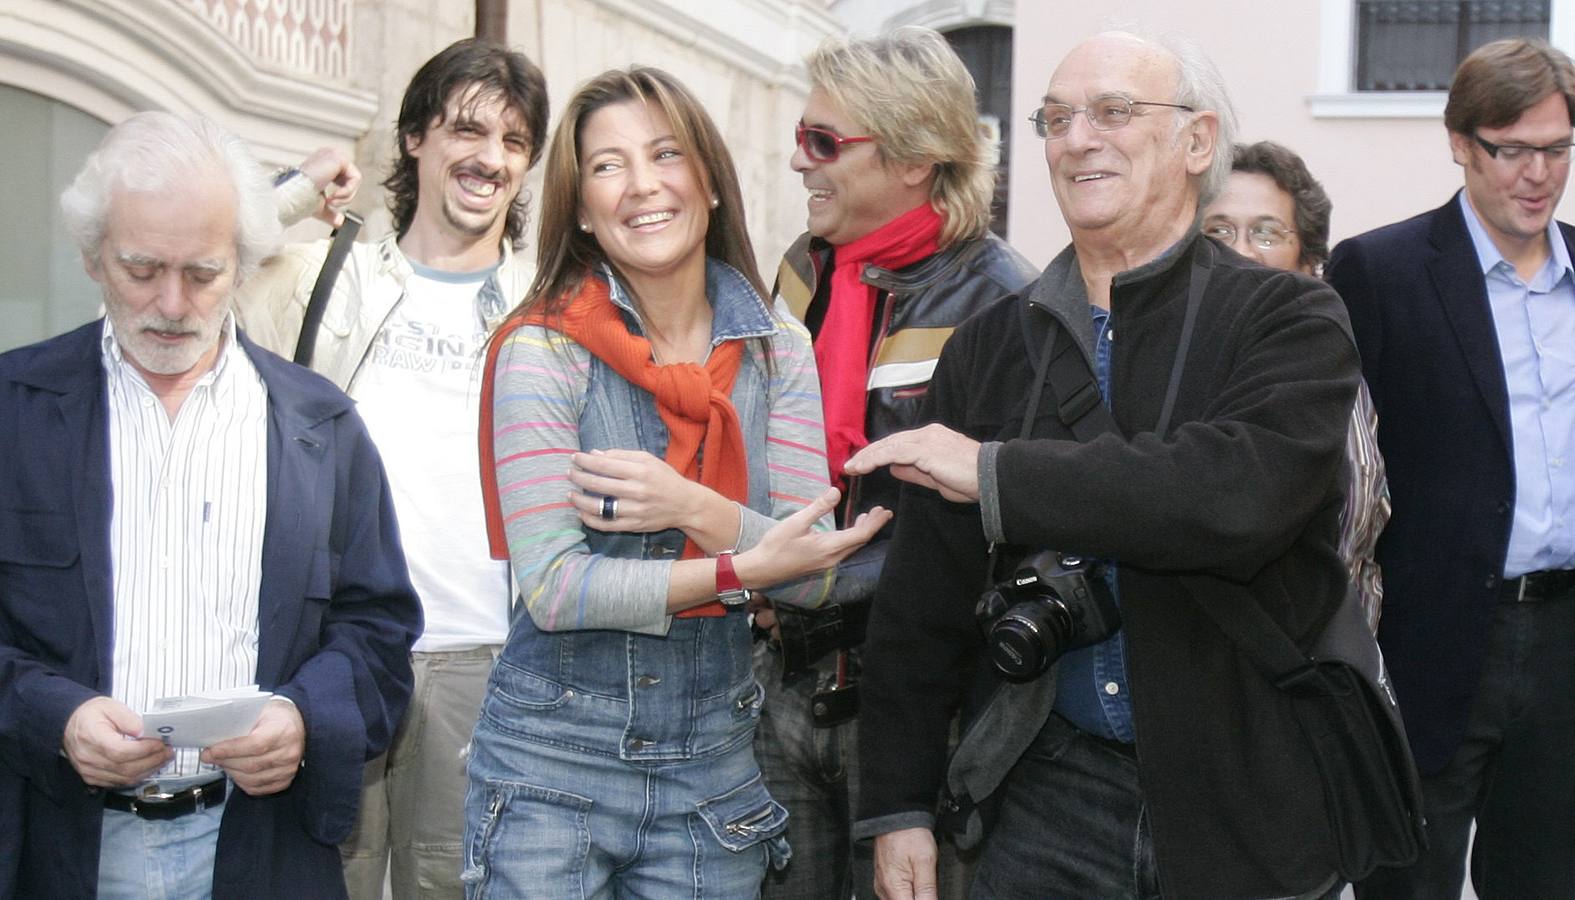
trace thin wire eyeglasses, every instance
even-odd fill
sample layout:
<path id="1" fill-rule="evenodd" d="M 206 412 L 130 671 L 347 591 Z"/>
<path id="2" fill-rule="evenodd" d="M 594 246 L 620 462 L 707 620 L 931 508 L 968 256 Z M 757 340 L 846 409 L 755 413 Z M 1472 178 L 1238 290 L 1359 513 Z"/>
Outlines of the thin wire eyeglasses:
<path id="1" fill-rule="evenodd" d="M 1134 114 L 1134 106 L 1153 106 L 1179 109 L 1189 112 L 1196 111 L 1190 106 L 1182 104 L 1152 101 L 1129 100 L 1120 96 L 1112 96 L 1095 100 L 1084 107 L 1077 108 L 1064 104 L 1048 103 L 1033 112 L 1027 119 L 1034 125 L 1035 132 L 1038 137 L 1051 140 L 1064 138 L 1070 130 L 1074 116 L 1081 112 L 1085 115 L 1093 128 L 1100 131 L 1111 131 L 1127 126 Z"/>
<path id="2" fill-rule="evenodd" d="M 1251 226 L 1246 233 L 1248 241 L 1255 248 L 1265 251 L 1273 250 L 1288 243 L 1297 236 L 1295 232 L 1268 222 L 1260 222 Z M 1225 221 L 1206 223 L 1203 230 L 1204 234 L 1228 245 L 1234 244 L 1239 234 L 1236 224 Z"/>
<path id="3" fill-rule="evenodd" d="M 1575 146 L 1570 142 L 1557 143 L 1541 146 L 1521 144 L 1499 144 L 1490 142 L 1473 131 L 1472 137 L 1488 154 L 1491 158 L 1509 163 L 1516 163 L 1530 160 L 1535 152 L 1541 152 L 1549 164 L 1569 162 L 1571 148 Z"/>

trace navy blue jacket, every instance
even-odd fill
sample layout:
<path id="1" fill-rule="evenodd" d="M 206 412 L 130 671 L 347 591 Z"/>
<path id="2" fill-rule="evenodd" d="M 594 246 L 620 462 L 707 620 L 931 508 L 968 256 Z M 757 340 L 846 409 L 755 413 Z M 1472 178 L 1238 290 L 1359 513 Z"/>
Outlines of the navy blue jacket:
<path id="1" fill-rule="evenodd" d="M 1394 513 L 1376 547 L 1385 586 L 1379 636 L 1418 766 L 1425 775 L 1443 769 L 1460 745 L 1480 674 L 1506 556 L 1516 494 L 1513 448 L 1506 382 L 1486 285 L 1457 196 L 1440 208 L 1341 242 L 1331 255 L 1326 278 L 1345 300 L 1379 420 L 1378 441 L 1387 469 Z M 1575 229 L 1559 224 L 1565 240 L 1575 254 Z"/>
<path id="2" fill-rule="evenodd" d="M 398 539 L 393 507 L 379 458 L 349 399 L 324 379 L 256 347 L 242 335 L 240 342 L 268 389 L 267 511 L 262 556 L 256 682 L 296 703 L 307 731 L 304 767 L 287 790 L 261 798 L 233 790 L 222 817 L 215 868 L 214 897 L 342 897 L 345 893 L 337 848 L 355 823 L 363 762 L 387 748 L 413 685 L 408 652 L 421 627 L 421 614 Z M 101 321 L 0 357 L 0 799 L 7 823 L 0 831 L 0 895 L 90 897 L 95 893 L 102 812 L 102 791 L 86 785 L 60 751 L 65 723 L 79 704 L 109 691 L 113 611 L 109 530 L 112 505 L 105 376 L 100 357 Z"/>

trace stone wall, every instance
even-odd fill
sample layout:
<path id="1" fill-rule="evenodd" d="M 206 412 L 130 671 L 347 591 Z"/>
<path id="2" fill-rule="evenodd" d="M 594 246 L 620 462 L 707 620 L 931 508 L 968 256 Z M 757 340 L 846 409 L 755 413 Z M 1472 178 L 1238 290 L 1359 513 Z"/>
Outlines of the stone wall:
<path id="1" fill-rule="evenodd" d="M 474 31 L 474 3 L 451 0 L 182 0 L 168 5 L 114 0 L 8 0 L 0 5 L 0 81 L 55 98 L 112 124 L 139 109 L 160 108 L 208 115 L 249 141 L 265 164 L 296 163 L 315 147 L 332 144 L 353 153 L 366 178 L 354 208 L 368 216 L 368 236 L 386 233 L 389 223 L 381 186 L 394 152 L 393 129 L 404 88 L 417 68 L 437 50 Z M 844 29 L 819 0 L 513 0 L 508 5 L 508 42 L 542 65 L 555 112 L 581 81 L 608 68 L 641 63 L 667 68 L 700 97 L 728 141 L 741 178 L 748 220 L 762 269 L 769 279 L 783 250 L 804 227 L 805 195 L 789 165 L 792 130 L 807 92 L 800 60 L 823 39 Z M 320 224 L 304 223 L 287 235 L 295 240 L 324 234 Z M 528 186 L 539 193 L 539 173 Z"/>
<path id="2" fill-rule="evenodd" d="M 508 43 L 534 60 L 546 74 L 555 128 L 558 113 L 580 83 L 606 69 L 640 63 L 664 68 L 679 78 L 700 98 L 726 139 L 739 172 L 749 226 L 763 274 L 769 280 L 783 251 L 803 229 L 806 199 L 797 175 L 789 170 L 793 129 L 807 93 L 800 60 L 826 36 L 841 30 L 817 0 L 790 2 L 743 0 L 709 9 L 705 22 L 695 18 L 694 4 L 655 0 L 515 0 L 509 4 Z M 415 69 L 434 52 L 473 31 L 474 5 L 430 0 L 359 0 L 354 5 L 348 84 L 377 95 L 377 111 L 370 128 L 356 144 L 356 159 L 367 177 L 355 207 L 369 217 L 368 233 L 381 234 L 389 227 L 384 194 L 377 183 L 385 177 L 394 151 L 393 128 L 403 91 Z M 540 167 L 528 180 L 527 189 L 540 195 Z M 535 235 L 530 235 L 527 253 L 534 253 Z"/>

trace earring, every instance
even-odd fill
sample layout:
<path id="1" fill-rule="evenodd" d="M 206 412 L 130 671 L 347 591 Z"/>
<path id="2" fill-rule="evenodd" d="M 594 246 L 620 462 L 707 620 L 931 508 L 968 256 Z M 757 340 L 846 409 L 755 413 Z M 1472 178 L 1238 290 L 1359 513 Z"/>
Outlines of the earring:
<path id="1" fill-rule="evenodd" d="M 710 208 L 715 209 L 719 207 L 720 203 L 720 199 L 714 195 L 710 201 Z"/>
<path id="2" fill-rule="evenodd" d="M 578 226 L 581 231 L 587 234 L 592 233 L 592 227 L 589 223 L 585 222 L 581 222 Z"/>

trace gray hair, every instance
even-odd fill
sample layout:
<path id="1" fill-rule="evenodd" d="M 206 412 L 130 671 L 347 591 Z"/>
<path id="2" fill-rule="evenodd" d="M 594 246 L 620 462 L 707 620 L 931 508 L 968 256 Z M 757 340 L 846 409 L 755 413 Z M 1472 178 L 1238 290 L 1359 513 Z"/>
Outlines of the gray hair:
<path id="1" fill-rule="evenodd" d="M 237 283 L 245 278 L 278 249 L 282 233 L 271 183 L 243 141 L 202 116 L 184 117 L 160 110 L 135 114 L 114 127 L 88 159 L 60 198 L 65 227 L 85 256 L 96 254 L 104 236 L 111 192 L 117 188 L 135 191 L 179 191 L 183 182 L 200 173 L 225 173 L 236 193 L 236 223 Z"/>
<path id="2" fill-rule="evenodd" d="M 1198 207 L 1200 211 L 1218 195 L 1228 179 L 1232 169 L 1232 149 L 1236 142 L 1237 127 L 1236 115 L 1223 78 L 1216 66 L 1192 39 L 1176 33 L 1166 33 L 1154 41 L 1175 58 L 1178 66 L 1178 86 L 1175 102 L 1188 106 L 1198 112 L 1209 111 L 1215 113 L 1218 122 L 1212 162 L 1200 179 Z"/>

